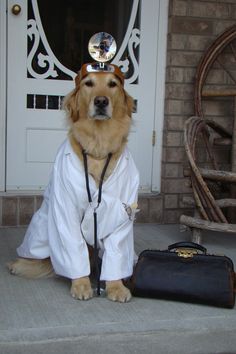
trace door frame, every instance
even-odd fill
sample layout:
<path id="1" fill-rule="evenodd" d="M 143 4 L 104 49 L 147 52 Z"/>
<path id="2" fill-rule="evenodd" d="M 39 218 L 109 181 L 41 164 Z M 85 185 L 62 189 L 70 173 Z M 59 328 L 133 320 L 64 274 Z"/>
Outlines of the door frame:
<path id="1" fill-rule="evenodd" d="M 157 53 L 156 68 L 153 68 L 153 73 L 156 77 L 155 94 L 155 105 L 154 128 L 156 139 L 155 145 L 153 147 L 152 176 L 151 186 L 153 192 L 160 192 L 161 184 L 161 161 L 163 134 L 164 112 L 165 84 L 166 60 L 168 16 L 169 0 L 159 0 L 159 27 L 157 37 Z M 0 51 L 4 54 L 0 56 L 0 78 L 1 76 L 0 85 L 0 192 L 5 192 L 6 180 L 6 131 L 7 121 L 6 92 L 7 79 L 6 75 L 7 69 L 7 8 L 7 0 L 0 0 Z M 149 12 L 153 12 L 151 8 Z"/>
<path id="2" fill-rule="evenodd" d="M 6 82 L 7 84 L 6 77 L 7 65 L 6 60 L 7 50 L 6 46 L 7 40 L 7 12 L 6 14 L 7 9 L 7 5 L 6 0 L 1 0 L 0 3 L 0 51 L 2 54 L 0 57 L 0 79 L 1 77 L 0 84 L 0 191 L 5 191 L 5 169 L 6 147 L 6 113 L 7 115 L 6 108 Z"/>
<path id="3" fill-rule="evenodd" d="M 158 12 L 159 16 L 158 23 L 157 46 L 156 71 L 155 99 L 154 128 L 154 134 L 155 144 L 153 148 L 152 173 L 152 179 L 151 184 L 152 192 L 161 192 L 161 184 L 162 162 L 163 136 L 164 117 L 165 99 L 165 86 L 166 70 L 167 48 L 168 24 L 168 18 L 169 0 L 160 0 L 159 5 L 159 10 Z"/>

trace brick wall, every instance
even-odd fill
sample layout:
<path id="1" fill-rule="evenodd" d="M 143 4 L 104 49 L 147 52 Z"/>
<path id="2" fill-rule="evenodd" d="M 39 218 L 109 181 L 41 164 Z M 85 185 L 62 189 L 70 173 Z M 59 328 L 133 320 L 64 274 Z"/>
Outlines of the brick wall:
<path id="1" fill-rule="evenodd" d="M 43 197 L 39 195 L 32 196 L 18 195 L 20 196 L 10 195 L 0 196 L 0 227 L 16 227 L 27 226 L 31 220 L 32 216 L 38 209 L 41 205 Z M 156 195 L 142 194 L 139 199 L 139 205 L 140 211 L 137 215 L 137 222 L 144 223 L 144 222 L 155 223 L 162 223 L 163 209 L 163 199 L 161 195 L 157 196 Z"/>
<path id="2" fill-rule="evenodd" d="M 183 144 L 183 133 L 184 123 L 188 117 L 194 114 L 193 94 L 196 68 L 202 55 L 219 34 L 235 23 L 236 17 L 236 0 L 227 0 L 223 1 L 211 0 L 202 0 L 198 1 L 190 0 L 170 0 L 169 7 L 169 19 L 167 59 L 166 82 L 165 117 L 164 128 L 163 158 L 162 171 L 162 191 L 164 200 L 163 219 L 163 223 L 173 223 L 178 222 L 179 216 L 183 213 L 191 213 L 182 202 L 183 196 L 189 195 L 191 192 L 189 181 L 183 177 L 183 169 L 186 164 L 186 159 Z M 214 119 L 230 128 L 232 126 L 233 106 L 233 102 L 231 98 L 230 100 L 213 100 L 208 102 L 205 106 L 205 112 L 208 117 Z M 222 81 L 222 74 L 220 68 L 216 67 L 212 77 L 207 79 L 213 83 L 217 78 Z"/>
<path id="3" fill-rule="evenodd" d="M 42 196 L 13 196 L 9 195 L 0 197 L 0 226 L 4 227 L 9 226 L 24 226 L 28 225 L 34 212 L 39 208 L 42 202 Z"/>

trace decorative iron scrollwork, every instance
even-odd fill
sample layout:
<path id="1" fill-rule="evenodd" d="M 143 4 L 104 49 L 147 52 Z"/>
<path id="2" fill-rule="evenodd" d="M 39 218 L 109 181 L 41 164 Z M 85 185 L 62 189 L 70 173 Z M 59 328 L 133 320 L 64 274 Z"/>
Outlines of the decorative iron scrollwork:
<path id="1" fill-rule="evenodd" d="M 40 79 L 44 79 L 50 77 L 54 78 L 58 76 L 53 60 L 53 58 L 49 56 L 51 55 L 46 55 L 41 53 L 37 53 L 40 41 L 40 35 L 38 30 L 37 25 L 35 20 L 32 19 L 28 21 L 28 28 L 27 32 L 28 36 L 33 43 L 33 45 L 28 56 L 27 61 L 27 68 L 29 73 L 33 78 Z M 39 69 L 43 69 L 46 68 L 46 71 L 42 73 L 39 73 L 35 71 L 32 64 L 34 58 L 36 54 L 37 56 L 37 62 Z"/>
<path id="2" fill-rule="evenodd" d="M 123 60 L 124 61 L 120 60 L 117 65 L 121 68 L 122 72 L 127 73 L 129 70 L 131 64 L 133 67 L 133 71 L 132 76 L 128 77 L 126 77 L 126 83 L 134 83 L 137 78 L 139 74 L 139 68 L 137 60 L 134 52 L 134 48 L 138 48 L 137 47 L 140 43 L 140 30 L 138 29 L 133 29 L 128 44 L 128 49 L 129 57 Z"/>
<path id="3" fill-rule="evenodd" d="M 27 68 L 29 77 L 37 79 L 50 79 L 54 78 L 59 79 L 62 77 L 71 80 L 76 76 L 76 73 L 72 71 L 59 62 L 59 61 L 54 54 L 47 40 L 41 21 L 37 0 L 31 0 L 34 17 L 28 20 L 28 26 L 27 33 L 30 43 L 30 48 L 27 60 Z M 118 65 L 126 76 L 126 83 L 128 84 L 135 83 L 139 75 L 138 52 L 138 47 L 140 43 L 140 30 L 136 25 L 139 6 L 139 0 L 133 0 L 133 5 L 127 30 L 124 39 L 120 48 L 112 63 Z"/>
<path id="4" fill-rule="evenodd" d="M 38 7 L 37 0 L 32 0 L 31 2 L 35 19 L 29 19 L 28 22 L 27 34 L 32 42 L 32 47 L 28 55 L 27 62 L 27 66 L 28 72 L 30 76 L 36 79 L 58 78 L 61 71 L 65 75 L 70 79 L 74 79 L 77 74 L 67 68 L 62 64 L 58 60 L 52 51 L 50 46 L 48 42 L 43 28 L 40 16 Z M 45 53 L 44 55 L 42 52 L 42 48 Z M 32 64 L 34 60 L 35 65 Z"/>
<path id="5" fill-rule="evenodd" d="M 125 37 L 121 46 L 115 58 L 112 63 L 120 67 L 123 73 L 127 73 L 132 72 L 131 76 L 126 74 L 126 83 L 129 84 L 134 83 L 138 77 L 139 73 L 139 67 L 137 57 L 134 50 L 139 46 L 140 42 L 140 29 L 134 28 L 138 13 L 139 5 L 139 0 L 133 0 L 133 6 L 131 14 L 129 23 Z M 128 55 L 123 59 L 125 51 L 126 53 L 128 47 Z"/>

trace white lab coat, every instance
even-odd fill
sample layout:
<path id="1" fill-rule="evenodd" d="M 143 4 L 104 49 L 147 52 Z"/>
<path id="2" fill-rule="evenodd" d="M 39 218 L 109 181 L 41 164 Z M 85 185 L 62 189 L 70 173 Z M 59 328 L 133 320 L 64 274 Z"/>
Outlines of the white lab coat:
<path id="1" fill-rule="evenodd" d="M 41 208 L 35 213 L 29 226 L 22 244 L 17 250 L 19 257 L 42 259 L 50 256 L 54 270 L 58 274 L 73 279 L 90 275 L 90 267 L 87 244 L 94 245 L 93 206 L 97 206 L 98 189 L 93 178 L 89 176 L 90 189 L 93 202 L 92 207 L 88 202 L 83 165 L 73 150 L 68 138 L 61 146 L 57 154 L 49 185 L 45 191 L 44 198 Z M 102 201 L 97 210 L 98 230 L 98 243 L 102 259 L 101 280 L 114 280 L 126 278 L 132 274 L 135 257 L 133 242 L 133 219 L 124 208 L 137 202 L 137 194 L 139 182 L 139 175 L 129 150 L 125 149 L 110 177 L 104 182 L 102 192 Z"/>

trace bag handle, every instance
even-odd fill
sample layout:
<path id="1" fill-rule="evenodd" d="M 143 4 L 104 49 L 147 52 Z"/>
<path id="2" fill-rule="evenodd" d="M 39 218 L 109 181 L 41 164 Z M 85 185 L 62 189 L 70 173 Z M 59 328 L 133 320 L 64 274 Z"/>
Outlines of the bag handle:
<path id="1" fill-rule="evenodd" d="M 179 248 L 183 247 L 181 248 L 190 248 L 199 250 L 204 253 L 208 252 L 207 251 L 207 249 L 205 247 L 193 242 L 192 242 L 182 241 L 184 242 L 179 242 L 169 245 L 168 248 L 169 251 L 173 249 Z"/>

